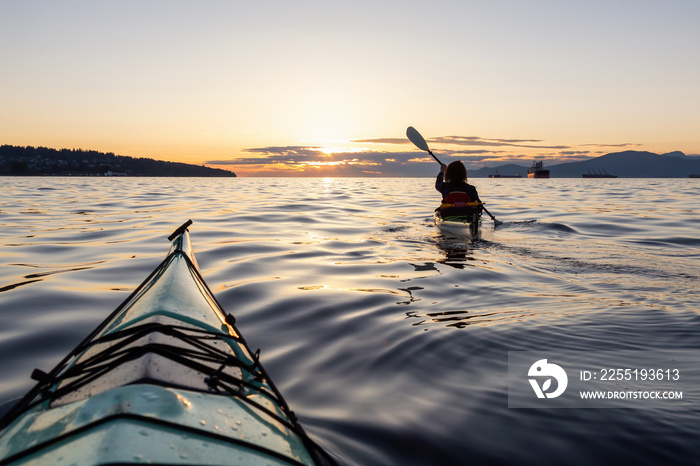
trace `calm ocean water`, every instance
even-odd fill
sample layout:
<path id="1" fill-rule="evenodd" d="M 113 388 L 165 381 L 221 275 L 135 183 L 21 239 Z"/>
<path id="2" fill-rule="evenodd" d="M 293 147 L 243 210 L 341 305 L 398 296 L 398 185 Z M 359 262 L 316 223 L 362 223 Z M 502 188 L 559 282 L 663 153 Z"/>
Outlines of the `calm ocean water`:
<path id="1" fill-rule="evenodd" d="M 700 400 L 688 397 L 671 409 L 508 409 L 508 352 L 516 350 L 700 350 L 700 179 L 550 179 L 473 179 L 490 212 L 505 223 L 497 228 L 484 216 L 483 240 L 473 243 L 441 235 L 432 224 L 432 211 L 439 199 L 431 178 L 398 179 L 248 178 L 229 179 L 49 178 L 3 178 L 0 207 L 0 414 L 33 385 L 29 377 L 33 368 L 50 369 L 121 302 L 160 262 L 168 250 L 167 234 L 190 217 L 196 223 L 189 229 L 203 275 L 225 309 L 237 316 L 237 325 L 252 347 L 262 348 L 261 360 L 309 433 L 342 463 L 362 465 L 399 464 L 689 464 L 695 462 L 700 441 Z"/>

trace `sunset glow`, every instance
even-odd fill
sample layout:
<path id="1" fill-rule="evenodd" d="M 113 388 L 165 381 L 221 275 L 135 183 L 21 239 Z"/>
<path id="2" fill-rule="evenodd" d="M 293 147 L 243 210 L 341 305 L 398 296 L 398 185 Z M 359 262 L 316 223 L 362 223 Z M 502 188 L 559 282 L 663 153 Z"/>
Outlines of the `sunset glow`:
<path id="1" fill-rule="evenodd" d="M 340 153 L 356 153 L 365 152 L 370 149 L 365 148 L 355 147 L 327 146 L 323 146 L 318 148 L 323 154 L 328 155 Z"/>
<path id="2" fill-rule="evenodd" d="M 700 95 L 696 91 L 700 67 L 693 59 L 700 34 L 692 19 L 700 17 L 700 5 L 695 2 L 630 4 L 625 10 L 607 2 L 560 5 L 556 8 L 509 2 L 507 8 L 497 4 L 443 1 L 412 10 L 397 2 L 360 2 L 332 6 L 312 1 L 301 4 L 212 3 L 205 6 L 185 3 L 99 2 L 79 6 L 40 2 L 9 2 L 0 6 L 0 38 L 5 44 L 0 103 L 0 144 L 87 149 L 132 156 L 201 164 L 233 170 L 244 176 L 317 174 L 319 167 L 333 168 L 334 175 L 360 176 L 359 166 L 391 176 L 419 174 L 429 159 L 404 139 L 407 125 L 418 127 L 436 153 L 465 160 L 472 168 L 510 162 L 528 166 L 533 158 L 554 162 L 583 159 L 623 150 L 700 154 Z M 244 19 L 231 27 L 231 17 Z M 429 27 L 431 34 L 416 34 Z"/>

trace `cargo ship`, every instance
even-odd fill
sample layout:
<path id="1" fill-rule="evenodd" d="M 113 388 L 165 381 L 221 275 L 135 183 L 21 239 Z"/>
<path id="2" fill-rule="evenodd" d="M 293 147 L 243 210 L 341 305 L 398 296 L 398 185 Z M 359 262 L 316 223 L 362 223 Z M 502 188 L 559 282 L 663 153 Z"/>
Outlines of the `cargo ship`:
<path id="1" fill-rule="evenodd" d="M 550 178 L 550 170 L 543 168 L 543 161 L 533 162 L 533 164 L 528 170 L 528 178 Z"/>

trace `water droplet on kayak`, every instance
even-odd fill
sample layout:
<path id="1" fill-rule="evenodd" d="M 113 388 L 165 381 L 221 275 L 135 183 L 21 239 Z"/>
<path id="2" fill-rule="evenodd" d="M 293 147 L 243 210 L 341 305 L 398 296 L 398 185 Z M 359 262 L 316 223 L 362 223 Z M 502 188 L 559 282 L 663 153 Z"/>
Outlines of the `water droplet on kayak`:
<path id="1" fill-rule="evenodd" d="M 179 394 L 176 394 L 177 399 L 180 400 L 188 409 L 191 405 L 191 402 L 184 397 Z"/>
<path id="2" fill-rule="evenodd" d="M 149 436 L 149 433 L 147 431 L 143 431 L 143 430 L 139 432 L 141 434 L 139 435 L 145 436 Z"/>
<path id="3" fill-rule="evenodd" d="M 144 456 L 141 454 L 137 454 L 135 455 L 134 455 L 133 459 L 136 460 L 143 460 Z"/>
<path id="4" fill-rule="evenodd" d="M 203 426 L 206 425 L 206 421 L 205 420 L 201 420 L 200 422 Z"/>
<path id="5" fill-rule="evenodd" d="M 185 453 L 182 453 L 180 456 L 181 458 L 185 459 L 189 456 Z"/>

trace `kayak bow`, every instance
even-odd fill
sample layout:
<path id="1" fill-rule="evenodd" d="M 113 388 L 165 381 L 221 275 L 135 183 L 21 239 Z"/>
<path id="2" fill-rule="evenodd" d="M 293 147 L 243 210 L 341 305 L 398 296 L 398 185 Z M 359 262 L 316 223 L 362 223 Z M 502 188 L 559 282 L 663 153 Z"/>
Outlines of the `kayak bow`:
<path id="1" fill-rule="evenodd" d="M 259 361 L 259 350 L 253 353 L 235 326 L 233 316 L 224 312 L 199 273 L 187 229 L 191 220 L 170 236 L 173 243 L 168 256 L 134 292 L 74 350 L 48 374 L 37 370 L 31 376 L 40 382 L 0 420 L 0 464 L 101 464 L 112 463 L 205 464 L 335 464 L 334 460 L 307 436 Z"/>

